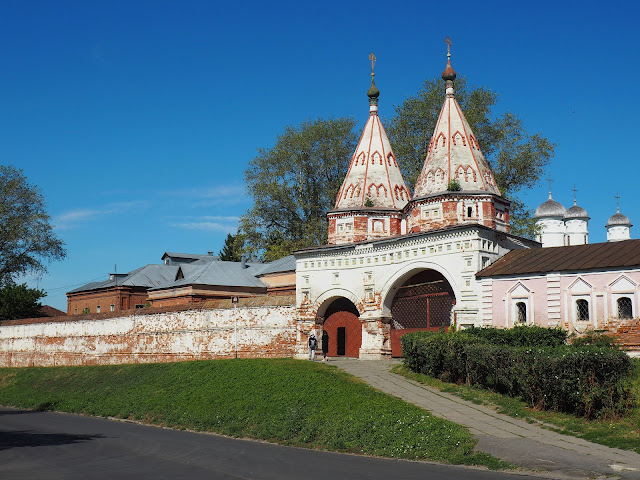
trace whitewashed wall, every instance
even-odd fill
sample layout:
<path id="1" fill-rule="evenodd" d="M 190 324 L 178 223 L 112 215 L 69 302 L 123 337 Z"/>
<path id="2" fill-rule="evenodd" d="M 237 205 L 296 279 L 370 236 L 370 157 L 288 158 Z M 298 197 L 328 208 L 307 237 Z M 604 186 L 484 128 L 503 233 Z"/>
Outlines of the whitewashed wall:
<path id="1" fill-rule="evenodd" d="M 0 326 L 0 366 L 9 367 L 138 363 L 163 362 L 219 358 L 232 358 L 236 355 L 234 328 L 237 323 L 238 336 L 237 345 L 238 357 L 281 357 L 301 355 L 306 351 L 306 336 L 312 325 L 297 321 L 296 309 L 293 305 L 272 307 L 246 307 L 236 309 L 194 310 L 166 313 L 138 315 L 97 320 L 39 323 Z"/>

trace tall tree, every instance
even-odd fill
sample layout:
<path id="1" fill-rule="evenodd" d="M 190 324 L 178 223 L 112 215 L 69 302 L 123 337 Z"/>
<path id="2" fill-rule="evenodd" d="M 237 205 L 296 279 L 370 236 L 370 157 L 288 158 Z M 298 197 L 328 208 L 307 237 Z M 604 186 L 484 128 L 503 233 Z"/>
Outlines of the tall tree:
<path id="1" fill-rule="evenodd" d="M 219 253 L 219 259 L 225 261 L 233 261 L 237 262 L 241 261 L 243 253 L 244 241 L 244 235 L 240 233 L 236 233 L 235 235 L 228 233 L 223 246 Z"/>
<path id="2" fill-rule="evenodd" d="M 29 183 L 20 170 L 13 167 L 0 165 L 0 285 L 11 284 L 16 277 L 28 273 L 39 273 L 46 272 L 46 263 L 64 258 L 66 254 L 63 243 L 55 234 L 50 223 L 50 218 L 46 211 L 44 199 L 39 189 Z"/>
<path id="3" fill-rule="evenodd" d="M 334 207 L 335 200 L 357 143 L 357 137 L 354 132 L 355 120 L 343 117 L 307 121 L 298 126 L 287 126 L 283 134 L 277 137 L 275 145 L 268 149 L 260 149 L 257 156 L 251 161 L 245 175 L 248 193 L 253 197 L 254 205 L 241 219 L 241 231 L 246 235 L 245 251 L 261 256 L 267 262 L 289 254 L 293 251 L 310 246 L 324 244 L 327 240 L 326 212 Z"/>
<path id="4" fill-rule="evenodd" d="M 509 112 L 497 117 L 491 113 L 498 99 L 498 95 L 485 87 L 469 88 L 465 78 L 458 77 L 455 82 L 455 96 L 479 142 L 483 153 L 490 165 L 501 193 L 512 202 L 511 220 L 514 233 L 531 237 L 534 233 L 532 213 L 517 196 L 520 192 L 537 184 L 554 152 L 555 145 L 539 134 L 530 135 L 525 129 L 520 118 Z M 401 165 L 407 184 L 413 187 L 426 157 L 428 145 L 438 119 L 444 98 L 444 82 L 440 79 L 427 79 L 421 90 L 395 108 L 395 115 L 387 125 L 392 145 Z"/>
<path id="5" fill-rule="evenodd" d="M 0 320 L 9 320 L 27 318 L 35 318 L 40 316 L 41 303 L 38 301 L 46 295 L 44 291 L 28 288 L 26 284 L 17 285 L 13 284 L 7 284 L 0 288 Z"/>

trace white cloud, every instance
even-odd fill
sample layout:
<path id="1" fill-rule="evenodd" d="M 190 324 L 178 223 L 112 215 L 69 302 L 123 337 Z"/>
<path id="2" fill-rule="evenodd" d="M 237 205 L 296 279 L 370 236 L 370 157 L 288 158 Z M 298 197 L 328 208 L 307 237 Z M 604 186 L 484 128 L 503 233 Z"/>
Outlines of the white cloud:
<path id="1" fill-rule="evenodd" d="M 195 188 L 171 190 L 164 193 L 168 195 L 212 199 L 225 199 L 231 197 L 244 197 L 246 193 L 244 185 L 223 185 L 219 186 L 210 186 Z"/>
<path id="2" fill-rule="evenodd" d="M 146 202 L 140 201 L 131 201 L 127 202 L 120 202 L 112 203 L 96 208 L 80 208 L 71 210 L 54 217 L 52 222 L 58 230 L 66 230 L 75 228 L 85 223 L 95 220 L 100 217 L 128 213 L 134 210 L 140 211 L 148 206 Z"/>
<path id="3" fill-rule="evenodd" d="M 174 190 L 165 192 L 165 195 L 170 196 L 189 199 L 189 206 L 193 208 L 198 208 L 216 206 L 228 206 L 247 203 L 251 200 L 247 195 L 244 185 L 223 185 L 219 186 L 207 186 Z"/>
<path id="4" fill-rule="evenodd" d="M 237 231 L 237 223 L 224 223 L 208 221 L 201 221 L 197 222 L 189 222 L 172 224 L 171 226 L 179 228 L 183 228 L 193 230 L 216 231 L 227 233 L 232 233 Z"/>
<path id="5" fill-rule="evenodd" d="M 203 216 L 198 218 L 198 220 L 203 221 L 225 222 L 231 222 L 236 223 L 240 220 L 240 216 Z"/>

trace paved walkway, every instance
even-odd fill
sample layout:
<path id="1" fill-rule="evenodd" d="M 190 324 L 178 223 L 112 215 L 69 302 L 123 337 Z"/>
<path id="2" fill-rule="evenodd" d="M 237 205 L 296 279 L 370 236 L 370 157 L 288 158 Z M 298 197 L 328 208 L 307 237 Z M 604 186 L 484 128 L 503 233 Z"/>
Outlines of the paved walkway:
<path id="1" fill-rule="evenodd" d="M 417 383 L 397 374 L 390 373 L 390 368 L 400 362 L 396 360 L 373 361 L 350 359 L 331 359 L 330 364 L 335 365 L 353 375 L 361 378 L 374 387 L 426 409 L 436 415 L 467 427 L 478 440 L 477 449 L 527 469 L 537 470 L 544 469 L 557 478 L 611 478 L 640 479 L 640 454 L 595 444 L 575 437 L 562 435 L 511 417 L 497 413 L 491 409 L 465 401 L 460 398 Z"/>

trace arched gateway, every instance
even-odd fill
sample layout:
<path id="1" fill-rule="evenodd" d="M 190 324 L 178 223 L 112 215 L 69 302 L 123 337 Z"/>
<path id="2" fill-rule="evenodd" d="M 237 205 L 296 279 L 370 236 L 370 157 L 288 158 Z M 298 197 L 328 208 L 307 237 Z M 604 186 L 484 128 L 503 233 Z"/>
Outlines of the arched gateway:
<path id="1" fill-rule="evenodd" d="M 452 309 L 456 302 L 454 294 L 450 284 L 442 274 L 434 270 L 424 270 L 412 276 L 399 286 L 391 304 L 391 340 L 392 356 L 397 357 L 402 356 L 400 337 L 406 333 L 424 330 L 437 330 L 450 326 L 452 319 Z"/>
<path id="2" fill-rule="evenodd" d="M 324 318 L 323 329 L 328 335 L 329 346 L 328 355 L 332 357 L 338 356 L 351 357 L 359 357 L 359 352 L 362 341 L 362 329 L 358 311 L 354 304 L 349 300 L 345 298 L 338 298 L 331 303 L 326 310 Z"/>
<path id="3" fill-rule="evenodd" d="M 540 246 L 535 242 L 511 235 L 509 218 L 510 202 L 502 197 L 487 162 L 455 97 L 454 81 L 456 76 L 447 51 L 447 67 L 442 74 L 445 100 L 429 146 L 423 167 L 411 198 L 397 193 L 408 191 L 400 170 L 400 166 L 378 115 L 378 98 L 380 93 L 373 81 L 369 90 L 369 116 L 336 199 L 335 207 L 328 213 L 328 244 L 295 252 L 300 355 L 305 352 L 304 332 L 320 327 L 322 320 L 330 336 L 330 354 L 355 356 L 372 359 L 390 355 L 401 356 L 399 336 L 413 330 L 436 330 L 450 325 L 452 320 L 461 328 L 491 324 L 492 311 L 483 301 L 490 286 L 476 280 L 476 273 L 512 249 Z M 328 304 L 332 309 L 325 314 L 323 307 Z"/>

